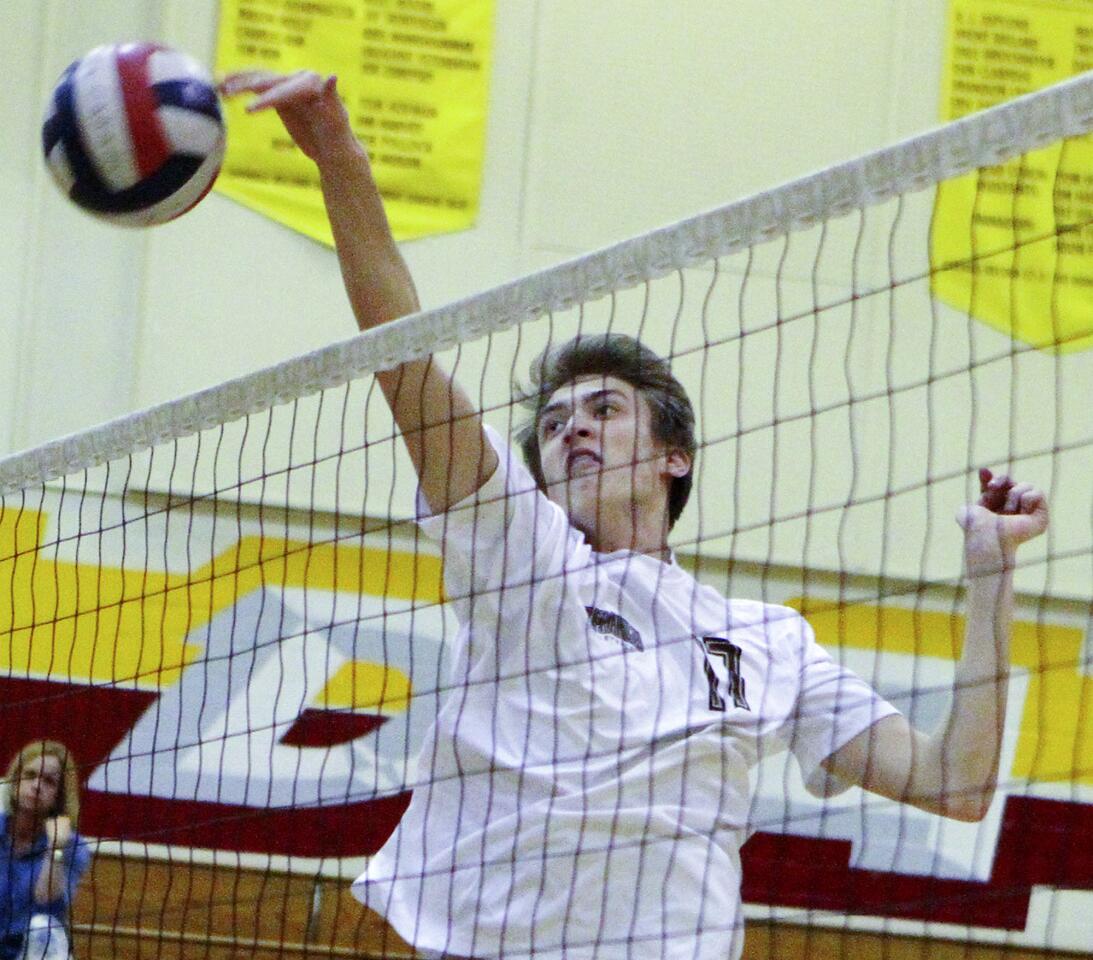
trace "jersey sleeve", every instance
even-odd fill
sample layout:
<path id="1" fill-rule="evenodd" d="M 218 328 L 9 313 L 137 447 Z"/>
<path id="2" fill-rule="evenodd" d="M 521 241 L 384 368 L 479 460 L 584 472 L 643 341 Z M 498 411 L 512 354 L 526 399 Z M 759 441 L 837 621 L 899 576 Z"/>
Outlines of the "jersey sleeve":
<path id="1" fill-rule="evenodd" d="M 828 652 L 816 642 L 812 629 L 803 618 L 797 617 L 797 640 L 801 659 L 798 698 L 789 720 L 788 743 L 800 766 L 806 786 L 816 796 L 831 796 L 846 790 L 851 785 L 831 776 L 820 766 L 823 761 L 859 734 L 886 717 L 898 713 L 897 709 L 852 671 L 836 662 Z"/>
<path id="2" fill-rule="evenodd" d="M 560 573 L 572 542 L 572 529 L 564 512 L 539 490 L 530 472 L 495 430 L 485 425 L 485 432 L 498 457 L 498 465 L 492 476 L 473 495 L 437 514 L 432 514 L 418 490 L 418 524 L 425 534 L 442 544 L 445 589 L 459 614 L 472 596 L 486 600 L 506 586 L 523 586 Z"/>

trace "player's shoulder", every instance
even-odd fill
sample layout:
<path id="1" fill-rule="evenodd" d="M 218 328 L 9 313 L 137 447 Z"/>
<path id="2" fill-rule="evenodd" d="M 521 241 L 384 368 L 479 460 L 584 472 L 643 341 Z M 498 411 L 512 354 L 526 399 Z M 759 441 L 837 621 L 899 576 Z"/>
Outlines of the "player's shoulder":
<path id="1" fill-rule="evenodd" d="M 798 649 L 809 634 L 808 625 L 798 610 L 784 605 L 749 599 L 726 599 L 729 623 L 734 631 L 745 631 L 764 637 L 770 644 L 788 644 Z"/>

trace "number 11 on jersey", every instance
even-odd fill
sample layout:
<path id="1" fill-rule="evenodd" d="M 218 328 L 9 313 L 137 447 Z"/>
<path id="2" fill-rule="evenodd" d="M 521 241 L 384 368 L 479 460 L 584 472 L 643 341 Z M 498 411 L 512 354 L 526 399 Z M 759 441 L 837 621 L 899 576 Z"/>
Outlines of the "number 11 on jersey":
<path id="1" fill-rule="evenodd" d="M 719 690 L 719 679 L 711 663 L 711 658 L 716 657 L 724 662 L 727 673 L 727 688 L 734 707 L 751 711 L 746 698 L 745 681 L 740 670 L 741 648 L 722 638 L 712 637 L 702 637 L 701 642 L 706 652 L 704 667 L 709 686 L 709 710 L 723 712 L 727 710 L 726 702 Z"/>

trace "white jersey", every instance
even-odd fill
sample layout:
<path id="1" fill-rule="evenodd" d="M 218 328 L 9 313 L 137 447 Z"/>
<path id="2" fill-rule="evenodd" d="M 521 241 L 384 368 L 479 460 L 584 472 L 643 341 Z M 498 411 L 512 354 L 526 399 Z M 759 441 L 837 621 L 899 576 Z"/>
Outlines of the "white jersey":
<path id="1" fill-rule="evenodd" d="M 449 692 L 423 745 L 412 801 L 397 830 L 354 885 L 354 892 L 419 949 L 470 957 L 663 958 L 736 958 L 742 947 L 739 849 L 747 836 L 750 770 L 765 755 L 792 748 L 808 780 L 825 757 L 894 709 L 819 647 L 804 619 L 788 608 L 725 598 L 672 563 L 629 552 L 596 554 L 492 431 L 501 464 L 475 496 L 420 525 L 443 544 L 445 584 L 460 621 Z"/>

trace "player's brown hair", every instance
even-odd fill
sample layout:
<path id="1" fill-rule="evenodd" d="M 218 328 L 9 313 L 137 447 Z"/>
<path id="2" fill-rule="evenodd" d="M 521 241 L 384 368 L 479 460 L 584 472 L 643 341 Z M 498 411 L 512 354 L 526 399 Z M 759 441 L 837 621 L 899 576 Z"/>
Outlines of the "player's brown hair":
<path id="1" fill-rule="evenodd" d="M 532 417 L 516 434 L 526 462 L 538 485 L 544 489 L 545 483 L 541 470 L 538 427 L 541 412 L 555 391 L 579 378 L 590 375 L 614 376 L 634 386 L 650 406 L 653 436 L 668 449 L 685 452 L 691 461 L 691 469 L 682 477 L 672 478 L 668 499 L 669 528 L 674 525 L 688 501 L 693 484 L 693 467 L 696 448 L 694 411 L 686 391 L 672 373 L 668 362 L 635 339 L 623 334 L 610 333 L 600 335 L 580 336 L 545 352 L 531 364 L 530 387 L 514 386 L 518 401 L 532 411 Z"/>
<path id="2" fill-rule="evenodd" d="M 37 740 L 27 744 L 14 756 L 8 767 L 5 779 L 8 788 L 5 805 L 9 814 L 14 813 L 15 791 L 25 765 L 36 758 L 47 756 L 52 756 L 59 760 L 61 767 L 61 788 L 58 792 L 55 808 L 49 812 L 50 816 L 68 816 L 75 826 L 78 820 L 80 803 L 79 787 L 76 762 L 70 750 L 61 742 L 50 740 Z"/>

